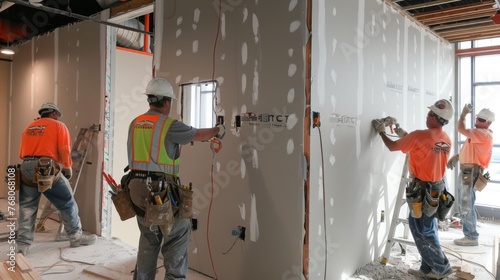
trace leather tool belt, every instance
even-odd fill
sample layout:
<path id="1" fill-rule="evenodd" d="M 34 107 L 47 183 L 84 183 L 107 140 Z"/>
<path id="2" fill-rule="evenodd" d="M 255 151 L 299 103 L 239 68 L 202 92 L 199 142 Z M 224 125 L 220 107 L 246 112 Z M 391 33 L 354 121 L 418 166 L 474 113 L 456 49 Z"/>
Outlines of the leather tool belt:
<path id="1" fill-rule="evenodd" d="M 40 157 L 38 160 L 38 164 L 35 168 L 35 178 L 37 183 L 38 191 L 42 193 L 49 189 L 51 189 L 54 183 L 60 178 L 61 174 L 61 166 L 57 162 L 52 159 L 48 157 Z"/>
<path id="2" fill-rule="evenodd" d="M 430 217 L 434 216 L 438 209 L 439 203 L 439 199 L 440 195 L 445 188 L 445 184 L 443 180 L 436 182 L 430 182 L 422 181 L 415 177 L 412 182 L 408 186 L 406 190 L 407 201 L 411 209 L 411 215 L 415 218 L 421 218 L 422 213 Z"/>
<path id="3" fill-rule="evenodd" d="M 131 178 L 139 178 L 146 179 L 150 177 L 152 181 L 158 181 L 162 179 L 166 180 L 168 182 L 177 182 L 178 178 L 178 177 L 160 172 L 143 171 L 137 170 L 131 170 Z"/>

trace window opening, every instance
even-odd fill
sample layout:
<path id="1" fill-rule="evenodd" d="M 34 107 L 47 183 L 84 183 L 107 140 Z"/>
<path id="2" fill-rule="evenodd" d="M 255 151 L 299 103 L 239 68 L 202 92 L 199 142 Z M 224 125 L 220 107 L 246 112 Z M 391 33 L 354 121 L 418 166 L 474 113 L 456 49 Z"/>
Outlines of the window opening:
<path id="1" fill-rule="evenodd" d="M 458 115 L 466 103 L 471 103 L 474 109 L 466 121 L 467 128 L 473 128 L 476 114 L 483 108 L 489 108 L 495 112 L 497 116 L 497 120 L 492 123 L 490 127 L 494 134 L 493 138 L 494 144 L 492 151 L 492 156 L 488 169 L 491 176 L 491 180 L 482 192 L 476 192 L 476 205 L 493 209 L 500 210 L 500 202 L 495 198 L 500 190 L 500 112 L 495 105 L 500 103 L 500 76 L 497 69 L 500 62 L 500 38 L 493 38 L 459 43 L 457 47 L 458 77 L 458 90 L 459 104 L 457 109 Z M 466 138 L 458 133 L 457 142 L 458 151 L 461 148 Z M 481 48 L 488 48 L 488 53 L 481 52 Z M 464 49 L 471 49 L 467 52 L 459 52 Z"/>
<path id="2" fill-rule="evenodd" d="M 181 87 L 181 103 L 182 101 L 181 117 L 184 123 L 196 128 L 212 128 L 216 123 L 214 111 L 215 101 L 215 95 L 217 87 L 217 81 L 205 81 L 205 82 L 182 84 Z"/>

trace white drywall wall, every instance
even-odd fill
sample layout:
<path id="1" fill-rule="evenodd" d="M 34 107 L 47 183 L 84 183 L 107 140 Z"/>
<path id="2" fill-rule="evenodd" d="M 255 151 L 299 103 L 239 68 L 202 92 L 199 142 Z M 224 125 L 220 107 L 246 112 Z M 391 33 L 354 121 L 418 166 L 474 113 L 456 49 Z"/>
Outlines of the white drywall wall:
<path id="1" fill-rule="evenodd" d="M 271 3 L 235 1 L 224 3 L 220 33 L 217 33 L 218 17 L 215 1 L 178 1 L 166 1 L 164 34 L 161 63 L 156 76 L 168 78 L 173 85 L 214 78 L 219 81 L 217 114 L 225 116 L 228 131 L 221 152 L 215 157 L 212 176 L 212 153 L 207 142 L 182 147 L 181 176 L 184 182 L 193 182 L 199 230 L 192 233 L 189 266 L 213 275 L 207 247 L 207 227 L 210 208 L 210 230 L 208 234 L 214 265 L 220 279 L 292 279 L 301 275 L 304 211 L 303 114 L 304 110 L 305 66 L 304 48 L 307 35 L 305 24 L 306 6 L 298 1 Z M 392 210 L 403 158 L 402 154 L 390 153 L 371 129 L 370 119 L 391 115 L 397 117 L 407 131 L 423 127 L 427 106 L 437 99 L 452 96 L 453 49 L 377 1 L 313 1 L 313 26 L 312 109 L 321 113 L 324 151 L 320 154 L 319 129 L 311 129 L 311 202 L 309 279 L 323 279 L 324 252 L 322 183 L 325 179 L 327 214 L 328 279 L 341 279 L 362 265 L 381 255 L 389 224 L 379 222 L 380 210 L 385 210 L 387 220 Z M 11 138 L 13 149 L 17 149 L 22 128 L 34 118 L 39 107 L 45 101 L 57 102 L 65 113 L 64 119 L 74 136 L 81 127 L 101 121 L 103 98 L 99 30 L 93 22 L 70 26 L 21 46 L 22 56 L 16 57 L 13 87 L 12 111 L 15 116 Z M 85 193 L 80 187 L 76 196 L 85 206 L 84 217 L 99 218 L 94 180 L 101 182 L 99 166 L 92 164 Z M 243 122 L 239 131 L 234 128 L 235 115 L 253 111 L 261 119 Z M 239 225 L 247 227 L 247 240 L 238 242 L 225 254 L 235 240 L 230 231 Z M 266 122 L 268 114 L 287 116 L 287 122 Z M 171 116 L 179 116 L 180 108 L 177 102 Z M 92 162 L 102 162 L 97 155 L 92 155 Z M 86 46 L 77 36 L 85 37 Z M 84 228 L 90 223 L 83 217 Z"/>
<path id="2" fill-rule="evenodd" d="M 149 108 L 144 92 L 148 83 L 152 77 L 152 56 L 141 54 L 115 49 L 115 68 L 113 94 L 110 99 L 113 109 L 113 124 L 110 132 L 112 141 L 109 143 L 113 152 L 111 161 L 113 165 L 112 170 L 112 176 L 118 183 L 124 173 L 124 168 L 128 165 L 127 150 L 127 141 L 129 124 L 135 117 L 146 112 Z M 140 234 L 135 217 L 122 222 L 114 207 L 112 207 L 111 236 L 117 238 L 137 248 Z"/>
<path id="3" fill-rule="evenodd" d="M 429 106 L 439 99 L 453 96 L 453 80 L 454 49 L 379 1 L 325 1 L 313 0 L 313 32 L 311 110 L 321 112 L 321 127 L 311 131 L 311 166 L 310 279 L 324 279 L 324 263 L 327 262 L 327 279 L 344 279 L 354 273 L 355 269 L 373 260 L 378 260 L 383 252 L 401 174 L 404 156 L 401 152 L 390 152 L 372 128 L 371 120 L 388 116 L 396 117 L 404 129 L 411 131 L 415 129 L 425 129 L 425 119 Z M 385 222 L 380 222 L 381 210 L 385 210 Z M 452 125 L 445 127 L 451 137 Z M 324 186 L 326 193 L 324 199 L 322 191 Z M 325 242 L 328 254 L 325 259 Z M 324 219 L 326 220 L 326 243 Z M 319 149 L 321 139 L 323 150 Z"/>
<path id="4" fill-rule="evenodd" d="M 21 161 L 18 157 L 21 134 L 25 127 L 38 116 L 38 110 L 44 102 L 54 102 L 61 110 L 63 115 L 60 120 L 66 124 L 74 142 L 81 128 L 87 128 L 93 125 L 102 123 L 104 96 L 103 92 L 104 78 L 101 55 L 102 45 L 101 34 L 101 26 L 92 22 L 85 22 L 58 29 L 50 34 L 36 38 L 23 45 L 18 46 L 18 51 L 13 59 L 12 94 L 10 101 L 12 119 L 10 140 L 13 163 Z M 100 233 L 100 205 L 102 178 L 95 174 L 101 174 L 102 153 L 98 147 L 102 147 L 102 133 L 99 133 L 92 141 L 75 194 L 79 208 L 83 229 L 95 233 Z M 40 207 L 45 206 L 42 201 Z"/>
<path id="5" fill-rule="evenodd" d="M 197 212 L 199 230 L 192 233 L 189 261 L 190 266 L 207 274 L 222 279 L 280 279 L 301 270 L 304 226 L 304 205 L 303 126 L 305 78 L 305 60 L 304 49 L 306 38 L 305 1 L 223 1 L 219 31 L 218 2 L 198 0 L 194 1 L 165 1 L 160 65 L 157 69 L 157 76 L 167 78 L 175 87 L 183 83 L 216 79 L 219 83 L 215 113 L 224 116 L 227 131 L 222 143 L 222 149 L 216 156 L 211 174 L 213 155 L 208 143 L 198 143 L 182 147 L 180 176 L 183 183 L 192 182 L 195 190 L 194 206 Z M 235 127 L 235 116 L 254 111 L 256 120 L 244 120 L 239 131 Z M 238 226 L 246 227 L 246 241 L 239 240 L 230 233 Z M 172 116 L 180 112 L 174 110 Z M 209 243 L 212 255 L 208 250 Z"/>

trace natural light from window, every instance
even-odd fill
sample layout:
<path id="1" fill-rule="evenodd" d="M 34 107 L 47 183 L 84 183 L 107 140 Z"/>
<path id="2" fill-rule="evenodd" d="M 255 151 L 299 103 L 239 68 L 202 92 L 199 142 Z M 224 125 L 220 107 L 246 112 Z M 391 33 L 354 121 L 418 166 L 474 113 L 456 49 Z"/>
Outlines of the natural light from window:
<path id="1" fill-rule="evenodd" d="M 182 89 L 182 121 L 186 124 L 196 128 L 212 128 L 215 124 L 215 115 L 213 111 L 214 105 L 214 98 L 217 87 L 217 81 L 205 81 L 207 82 L 191 83 L 181 85 Z"/>

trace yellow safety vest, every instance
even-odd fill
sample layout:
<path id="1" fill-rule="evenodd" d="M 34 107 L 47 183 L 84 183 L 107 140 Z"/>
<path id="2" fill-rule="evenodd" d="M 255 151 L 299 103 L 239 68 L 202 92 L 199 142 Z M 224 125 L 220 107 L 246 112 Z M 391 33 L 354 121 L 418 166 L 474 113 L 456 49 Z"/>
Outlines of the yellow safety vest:
<path id="1" fill-rule="evenodd" d="M 165 143 L 165 137 L 171 126 L 175 120 L 164 115 L 150 115 L 144 114 L 137 117 L 131 124 L 128 136 L 128 148 L 129 165 L 130 169 L 135 170 L 158 172 L 162 172 L 171 175 L 177 176 L 179 172 L 179 159 L 174 159 L 170 158 L 166 150 Z"/>

